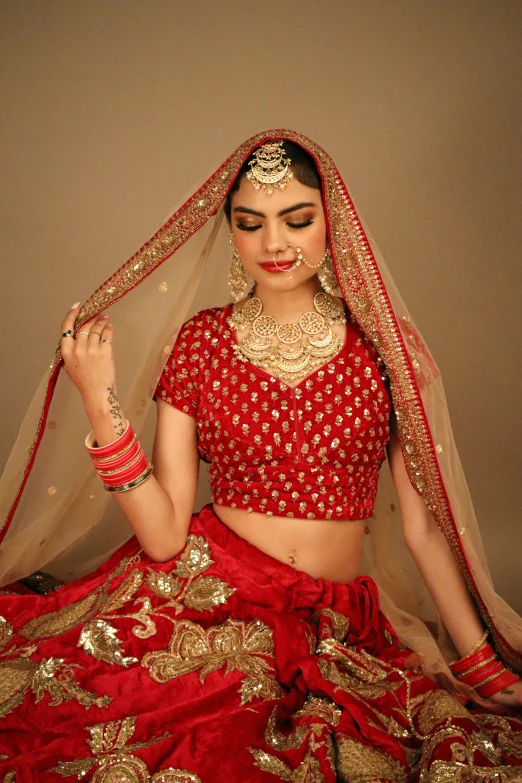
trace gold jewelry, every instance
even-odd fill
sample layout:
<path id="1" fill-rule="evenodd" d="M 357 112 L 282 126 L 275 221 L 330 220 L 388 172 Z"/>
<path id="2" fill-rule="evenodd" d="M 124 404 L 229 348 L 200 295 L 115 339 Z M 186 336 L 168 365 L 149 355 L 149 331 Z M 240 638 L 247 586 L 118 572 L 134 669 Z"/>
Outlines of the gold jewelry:
<path id="1" fill-rule="evenodd" d="M 476 690 L 488 684 L 507 671 L 506 668 L 502 668 L 501 670 L 493 674 L 484 680 L 478 683 L 472 685 L 472 687 Z"/>
<path id="2" fill-rule="evenodd" d="M 236 312 L 227 319 L 231 329 L 240 331 L 248 330 L 247 335 L 233 344 L 234 353 L 243 361 L 248 360 L 284 381 L 296 382 L 307 376 L 313 368 L 326 363 L 342 349 L 342 342 L 332 328 L 333 324 L 346 324 L 343 307 L 334 298 L 323 292 L 318 292 L 314 298 L 315 311 L 307 311 L 300 316 L 299 324 L 293 323 L 279 324 L 274 317 L 262 314 L 262 301 L 257 297 L 252 297 Z"/>
<path id="3" fill-rule="evenodd" d="M 75 334 L 79 335 L 77 334 L 84 334 L 89 335 L 90 333 L 86 331 L 79 331 Z"/>
<path id="4" fill-rule="evenodd" d="M 461 678 L 487 665 L 497 658 L 495 654 L 494 654 L 487 658 L 463 672 L 458 675 L 460 679 Z"/>
<path id="5" fill-rule="evenodd" d="M 134 480 L 125 484 L 117 485 L 112 485 L 104 484 L 104 487 L 108 492 L 119 493 L 125 492 L 133 489 L 143 483 L 152 475 L 153 469 L 153 465 L 149 462 L 146 469 Z"/>
<path id="6" fill-rule="evenodd" d="M 140 448 L 133 458 L 123 465 L 117 468 L 108 470 L 101 470 L 99 467 L 97 470 L 98 475 L 101 477 L 114 475 L 125 470 L 129 469 L 135 465 L 139 460 L 143 458 L 144 451 Z"/>
<path id="7" fill-rule="evenodd" d="M 466 658 L 476 653 L 485 642 L 489 635 L 489 628 L 483 634 L 467 655 L 461 657 Z"/>
<path id="8" fill-rule="evenodd" d="M 253 152 L 253 160 L 249 162 L 250 169 L 246 176 L 256 190 L 264 189 L 269 196 L 273 194 L 275 188 L 284 189 L 293 178 L 293 174 L 290 168 L 291 162 L 282 148 L 283 141 L 268 141 Z"/>
<path id="9" fill-rule="evenodd" d="M 228 278 L 228 283 L 233 301 L 237 302 L 244 298 L 248 292 L 249 288 L 249 284 L 246 275 L 245 268 L 241 262 L 237 248 L 235 243 L 233 234 L 229 234 L 229 239 L 232 249 L 232 260 Z"/>
<path id="10" fill-rule="evenodd" d="M 105 457 L 96 457 L 96 463 L 99 464 L 112 461 L 115 459 L 118 459 L 128 452 L 132 448 L 136 441 L 136 435 L 134 434 L 131 440 L 128 445 L 123 448 L 119 451 L 115 453 Z M 94 445 L 94 436 L 92 432 L 91 432 L 86 440 L 86 445 L 93 447 Z M 89 441 L 89 439 L 92 435 L 92 437 Z"/>
<path id="11" fill-rule="evenodd" d="M 309 264 L 304 256 L 301 248 L 291 243 L 287 243 L 287 246 L 295 248 L 297 255 L 296 261 L 294 266 L 300 266 L 302 262 L 306 266 L 311 269 L 316 269 L 320 267 L 326 256 L 326 252 L 319 264 L 313 265 Z"/>
<path id="12" fill-rule="evenodd" d="M 318 272 L 318 277 L 325 292 L 332 295 L 338 290 L 339 286 L 335 272 L 331 255 L 329 248 L 327 248 Z"/>

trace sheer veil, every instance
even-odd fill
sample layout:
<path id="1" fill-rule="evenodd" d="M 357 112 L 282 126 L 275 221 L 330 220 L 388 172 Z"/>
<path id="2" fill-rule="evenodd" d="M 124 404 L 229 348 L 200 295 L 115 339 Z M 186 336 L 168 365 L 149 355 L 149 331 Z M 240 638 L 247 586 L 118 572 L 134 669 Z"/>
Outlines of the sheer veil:
<path id="1" fill-rule="evenodd" d="M 230 256 L 222 203 L 242 164 L 254 148 L 269 139 L 287 139 L 300 145 L 314 157 L 321 176 L 330 247 L 341 292 L 358 323 L 377 348 L 387 367 L 402 450 L 411 482 L 434 515 L 451 548 L 485 623 L 490 628 L 497 652 L 512 669 L 522 672 L 522 621 L 495 592 L 484 557 L 479 530 L 452 432 L 440 373 L 406 307 L 379 250 L 367 230 L 332 159 L 315 143 L 295 131 L 273 130 L 257 134 L 239 147 L 214 173 L 181 204 L 144 246 L 99 287 L 83 304 L 75 326 L 110 307 L 116 328 L 115 349 L 119 398 L 143 444 L 150 447 L 154 417 L 151 402 L 156 383 L 182 322 L 200 309 L 229 302 L 226 284 Z M 130 527 L 97 479 L 83 445 L 88 425 L 78 393 L 62 371 L 59 348 L 31 403 L 0 483 L 1 520 L 0 575 L 3 585 L 42 568 L 68 581 L 93 569 L 131 535 Z M 399 509 L 387 463 L 382 468 L 374 516 L 368 521 L 363 571 L 371 575 L 379 585 L 382 608 L 404 643 L 422 656 L 424 669 L 449 687 L 462 689 L 451 676 L 446 662 L 453 651 L 430 597 L 403 542 Z M 208 486 L 202 480 L 198 503 L 209 501 Z"/>

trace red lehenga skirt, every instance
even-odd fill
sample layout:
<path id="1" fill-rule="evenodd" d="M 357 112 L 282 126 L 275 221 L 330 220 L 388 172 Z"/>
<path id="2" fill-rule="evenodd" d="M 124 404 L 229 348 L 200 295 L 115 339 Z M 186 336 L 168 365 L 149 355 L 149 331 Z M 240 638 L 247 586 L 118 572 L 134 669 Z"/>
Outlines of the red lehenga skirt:
<path id="1" fill-rule="evenodd" d="M 132 539 L 94 573 L 47 596 L 3 595 L 0 599 L 2 657 L 0 663 L 0 780 L 5 782 L 90 780 L 99 783 L 232 783 L 286 781 L 297 783 L 395 781 L 418 780 L 431 783 L 522 780 L 522 723 L 516 719 L 466 710 L 463 705 L 418 671 L 406 668 L 409 651 L 401 650 L 392 628 L 380 610 L 376 583 L 364 576 L 347 585 L 315 579 L 262 553 L 223 525 L 208 505 L 193 517 L 185 550 L 167 564 L 152 563 Z"/>

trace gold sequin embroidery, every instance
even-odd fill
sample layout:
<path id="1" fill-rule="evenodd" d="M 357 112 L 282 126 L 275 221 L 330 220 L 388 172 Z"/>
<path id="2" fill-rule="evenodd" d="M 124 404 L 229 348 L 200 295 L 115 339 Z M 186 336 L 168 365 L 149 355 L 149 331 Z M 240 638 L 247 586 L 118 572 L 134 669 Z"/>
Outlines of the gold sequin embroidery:
<path id="1" fill-rule="evenodd" d="M 200 778 L 195 774 L 186 770 L 169 768 L 150 775 L 146 763 L 134 755 L 134 751 L 140 750 L 162 742 L 170 736 L 169 732 L 144 742 L 128 743 L 135 733 L 137 717 L 130 716 L 123 719 L 95 725 L 87 728 L 91 738 L 86 741 L 93 755 L 72 761 L 61 761 L 49 771 L 60 774 L 65 778 L 76 774 L 80 780 L 88 773 L 97 768 L 90 780 L 94 783 L 201 783 Z"/>
<path id="2" fill-rule="evenodd" d="M 151 676 L 156 682 L 163 683 L 192 672 L 199 672 L 199 679 L 202 684 L 208 674 L 225 666 L 225 674 L 237 670 L 246 675 L 240 689 L 241 699 L 239 704 L 243 705 L 256 697 L 266 700 L 279 698 L 285 693 L 276 680 L 271 665 L 266 659 L 275 657 L 271 629 L 258 620 L 247 623 L 229 618 L 222 624 L 205 629 L 200 625 L 190 621 L 176 621 L 167 650 L 147 653 L 142 659 L 141 664 L 148 669 Z"/>

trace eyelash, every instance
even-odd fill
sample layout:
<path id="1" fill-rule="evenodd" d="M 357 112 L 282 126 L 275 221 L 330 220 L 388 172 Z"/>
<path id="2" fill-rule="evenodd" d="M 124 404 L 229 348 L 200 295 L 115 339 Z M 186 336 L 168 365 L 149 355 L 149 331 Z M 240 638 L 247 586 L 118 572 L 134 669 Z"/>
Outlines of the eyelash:
<path id="1" fill-rule="evenodd" d="M 310 225 L 314 222 L 310 219 L 300 223 L 294 223 L 288 222 L 287 225 L 294 229 L 301 229 Z M 238 223 L 237 228 L 244 231 L 248 231 L 252 232 L 257 230 L 262 227 L 260 225 L 252 226 L 245 226 L 244 224 Z"/>

